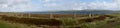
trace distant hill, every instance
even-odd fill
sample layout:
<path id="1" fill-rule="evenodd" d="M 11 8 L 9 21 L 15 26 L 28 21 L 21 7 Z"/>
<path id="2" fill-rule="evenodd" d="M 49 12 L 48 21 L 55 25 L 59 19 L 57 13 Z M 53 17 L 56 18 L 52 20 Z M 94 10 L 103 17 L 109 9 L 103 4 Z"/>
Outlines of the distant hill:
<path id="1" fill-rule="evenodd" d="M 109 14 L 116 13 L 120 12 L 120 11 L 116 11 L 108 10 L 66 10 L 64 11 L 52 11 L 40 12 L 26 12 L 26 13 L 39 14 L 51 14 L 49 13 L 58 14 L 75 14 L 73 13 L 80 14 L 90 14 L 88 13 L 97 14 Z"/>

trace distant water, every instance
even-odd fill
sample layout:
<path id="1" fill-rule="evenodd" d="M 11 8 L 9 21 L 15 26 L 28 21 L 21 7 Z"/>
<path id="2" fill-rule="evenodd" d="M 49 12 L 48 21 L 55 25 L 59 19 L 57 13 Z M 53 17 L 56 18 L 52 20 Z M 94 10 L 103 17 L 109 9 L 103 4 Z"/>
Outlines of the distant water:
<path id="1" fill-rule="evenodd" d="M 101 12 L 97 11 L 95 12 L 83 11 L 77 11 L 75 12 L 27 12 L 25 13 L 37 14 L 51 14 L 49 13 L 56 14 L 91 14 L 89 13 L 94 14 L 111 14 L 115 12 Z"/>

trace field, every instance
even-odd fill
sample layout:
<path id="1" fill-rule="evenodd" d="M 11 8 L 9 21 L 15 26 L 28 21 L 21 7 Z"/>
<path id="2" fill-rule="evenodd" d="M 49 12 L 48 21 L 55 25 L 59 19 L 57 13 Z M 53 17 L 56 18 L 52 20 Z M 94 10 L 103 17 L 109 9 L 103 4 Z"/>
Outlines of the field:
<path id="1" fill-rule="evenodd" d="M 0 13 L 0 28 L 120 28 L 120 20 L 119 16 L 120 18 L 120 14 L 94 14 L 90 16 L 89 14 L 24 14 L 10 13 Z"/>

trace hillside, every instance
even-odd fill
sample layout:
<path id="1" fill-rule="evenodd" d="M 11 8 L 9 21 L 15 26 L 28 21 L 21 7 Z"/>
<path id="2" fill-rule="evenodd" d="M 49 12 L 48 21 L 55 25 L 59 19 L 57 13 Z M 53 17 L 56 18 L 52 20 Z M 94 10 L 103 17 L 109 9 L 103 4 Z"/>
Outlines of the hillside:
<path id="1" fill-rule="evenodd" d="M 90 14 L 88 13 L 97 14 L 109 14 L 114 13 L 118 13 L 119 11 L 106 10 L 68 10 L 64 11 L 52 11 L 40 12 L 24 12 L 26 13 L 39 14 L 51 14 L 49 13 L 58 14 L 75 14 L 73 13 L 80 14 Z"/>

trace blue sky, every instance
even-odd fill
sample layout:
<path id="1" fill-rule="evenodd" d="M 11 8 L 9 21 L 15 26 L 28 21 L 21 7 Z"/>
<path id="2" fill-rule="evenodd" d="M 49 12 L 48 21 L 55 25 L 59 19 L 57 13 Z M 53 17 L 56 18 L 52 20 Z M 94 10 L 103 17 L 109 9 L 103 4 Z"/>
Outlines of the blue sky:
<path id="1" fill-rule="evenodd" d="M 33 11 L 54 11 L 67 10 L 82 10 L 89 9 L 102 10 L 120 10 L 120 0 L 0 0 L 0 12 L 20 12 Z"/>

